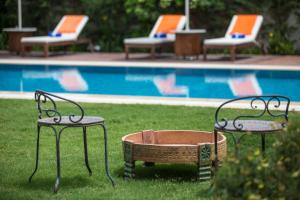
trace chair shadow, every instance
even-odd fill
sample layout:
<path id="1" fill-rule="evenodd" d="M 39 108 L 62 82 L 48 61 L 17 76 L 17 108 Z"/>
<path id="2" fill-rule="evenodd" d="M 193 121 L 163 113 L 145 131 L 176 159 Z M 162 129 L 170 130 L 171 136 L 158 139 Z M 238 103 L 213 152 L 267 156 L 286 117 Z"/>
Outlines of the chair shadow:
<path id="1" fill-rule="evenodd" d="M 35 178 L 35 176 L 29 184 L 29 181 L 27 180 L 21 180 L 23 181 L 16 184 L 19 186 L 27 190 L 37 190 L 48 191 L 53 190 L 54 185 L 56 178 L 54 177 L 47 177 L 41 178 L 39 177 Z M 72 177 L 62 177 L 60 183 L 60 188 L 63 187 L 64 189 L 65 190 L 77 188 L 82 188 L 92 184 L 88 177 L 80 176 L 76 176 Z"/>

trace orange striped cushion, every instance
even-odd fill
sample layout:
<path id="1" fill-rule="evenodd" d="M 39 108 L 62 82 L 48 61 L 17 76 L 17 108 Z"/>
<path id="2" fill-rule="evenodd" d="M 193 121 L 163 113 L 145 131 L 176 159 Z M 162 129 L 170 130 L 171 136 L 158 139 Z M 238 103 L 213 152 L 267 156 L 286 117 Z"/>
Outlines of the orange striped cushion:
<path id="1" fill-rule="evenodd" d="M 238 15 L 237 18 L 236 22 L 231 32 L 231 34 L 234 33 L 241 33 L 247 35 L 251 35 L 252 33 L 253 28 L 255 24 L 257 17 L 257 15 Z"/>
<path id="2" fill-rule="evenodd" d="M 62 33 L 75 33 L 78 26 L 84 17 L 85 16 L 79 15 L 67 15 L 65 19 L 61 25 L 60 26 L 57 32 Z"/>
<path id="3" fill-rule="evenodd" d="M 161 33 L 174 34 L 177 27 L 180 21 L 181 17 L 181 15 L 163 15 L 159 25 L 156 31 L 156 33 Z"/>

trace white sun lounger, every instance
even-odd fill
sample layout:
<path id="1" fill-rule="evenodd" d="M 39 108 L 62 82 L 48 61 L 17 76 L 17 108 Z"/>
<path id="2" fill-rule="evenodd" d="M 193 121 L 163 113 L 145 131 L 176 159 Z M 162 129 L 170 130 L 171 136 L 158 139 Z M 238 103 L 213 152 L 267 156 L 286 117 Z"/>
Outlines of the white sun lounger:
<path id="1" fill-rule="evenodd" d="M 132 48 L 150 48 L 151 50 L 151 58 L 154 58 L 155 54 L 155 49 L 167 45 L 173 45 L 175 40 L 175 32 L 179 30 L 182 30 L 184 26 L 186 21 L 185 16 L 181 15 L 161 15 L 156 22 L 149 36 L 148 37 L 128 38 L 124 39 L 125 51 L 125 56 L 127 60 L 129 57 L 129 49 Z M 154 37 L 158 33 L 165 33 L 166 37 L 164 38 Z"/>
<path id="2" fill-rule="evenodd" d="M 23 54 L 24 56 L 26 47 L 31 46 L 43 46 L 44 50 L 44 56 L 47 57 L 48 55 L 49 47 L 52 46 L 65 46 L 74 44 L 85 43 L 90 43 L 90 39 L 78 39 L 78 37 L 80 33 L 86 24 L 88 20 L 88 16 L 82 15 L 65 15 L 60 21 L 52 33 L 53 35 L 57 34 L 61 34 L 61 36 L 42 36 L 28 37 L 24 37 L 21 39 L 22 47 L 22 56 Z"/>
<path id="3" fill-rule="evenodd" d="M 234 15 L 229 26 L 225 35 L 225 37 L 220 38 L 208 39 L 204 40 L 203 51 L 203 57 L 205 61 L 206 59 L 207 49 L 214 48 L 229 48 L 230 50 L 231 56 L 231 60 L 235 60 L 236 54 L 236 49 L 239 48 L 247 47 L 259 44 L 256 40 L 258 34 L 263 21 L 263 17 L 260 15 Z M 242 34 L 246 37 L 242 38 L 232 38 L 232 34 Z"/>

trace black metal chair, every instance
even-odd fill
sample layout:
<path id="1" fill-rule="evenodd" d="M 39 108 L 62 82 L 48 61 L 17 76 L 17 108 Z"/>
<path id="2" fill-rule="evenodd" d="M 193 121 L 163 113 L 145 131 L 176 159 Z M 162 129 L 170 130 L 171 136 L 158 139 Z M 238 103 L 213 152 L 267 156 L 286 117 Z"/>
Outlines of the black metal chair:
<path id="1" fill-rule="evenodd" d="M 261 135 L 261 146 L 263 154 L 265 150 L 265 134 L 274 132 L 282 130 L 287 124 L 288 120 L 288 111 L 290 103 L 290 99 L 288 97 L 277 95 L 273 95 L 265 96 L 249 96 L 238 98 L 231 100 L 227 101 L 217 108 L 215 115 L 214 135 L 215 147 L 215 158 L 216 166 L 218 166 L 217 143 L 217 135 L 218 131 L 230 133 L 232 137 L 234 142 L 236 155 L 238 155 L 238 148 L 240 144 L 242 138 L 249 133 Z M 251 109 L 250 114 L 244 115 L 234 114 L 232 115 L 236 116 L 231 119 L 226 119 L 227 116 L 221 115 L 221 111 L 225 107 L 229 108 L 232 103 L 239 103 L 246 108 Z M 236 137 L 238 132 L 242 134 L 238 137 Z"/>
<path id="2" fill-rule="evenodd" d="M 104 132 L 104 146 L 105 166 L 106 174 L 114 187 L 115 184 L 109 172 L 108 160 L 107 149 L 107 131 L 104 123 L 104 119 L 100 117 L 90 116 L 85 116 L 84 111 L 81 106 L 73 101 L 39 90 L 35 91 L 35 100 L 37 103 L 37 107 L 39 114 L 37 124 L 37 132 L 36 155 L 36 163 L 35 168 L 32 174 L 29 178 L 30 183 L 32 179 L 38 168 L 39 154 L 39 147 L 40 131 L 42 126 L 49 127 L 53 129 L 56 139 L 56 145 L 57 175 L 54 187 L 55 194 L 59 188 L 61 176 L 60 155 L 60 140 L 62 132 L 67 128 L 74 127 L 78 127 L 83 129 L 83 136 L 84 150 L 85 164 L 90 175 L 93 175 L 88 161 L 87 138 L 87 127 L 92 126 L 96 126 L 98 125 L 102 127 Z M 60 112 L 58 111 L 56 101 L 55 103 L 54 99 L 62 100 L 70 103 L 77 108 L 80 114 L 76 116 L 73 114 L 66 116 L 62 116 Z"/>

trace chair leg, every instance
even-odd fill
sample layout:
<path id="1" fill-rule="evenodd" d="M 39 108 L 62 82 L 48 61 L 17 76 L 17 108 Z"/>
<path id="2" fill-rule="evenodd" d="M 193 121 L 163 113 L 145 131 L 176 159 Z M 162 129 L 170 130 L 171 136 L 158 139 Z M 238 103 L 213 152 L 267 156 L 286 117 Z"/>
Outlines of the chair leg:
<path id="1" fill-rule="evenodd" d="M 61 172 L 60 159 L 60 135 L 63 129 L 62 129 L 58 135 L 56 134 L 55 133 L 56 139 L 56 151 L 57 167 L 57 175 L 54 187 L 54 193 L 58 193 L 57 192 L 59 188 L 61 176 Z M 54 130 L 56 129 L 54 128 L 53 128 Z"/>
<path id="2" fill-rule="evenodd" d="M 38 168 L 39 160 L 39 146 L 40 130 L 41 128 L 38 124 L 37 129 L 37 135 L 36 150 L 36 163 L 35 168 L 32 174 L 29 178 L 29 182 L 31 182 L 32 178 L 36 172 Z"/>
<path id="3" fill-rule="evenodd" d="M 84 149 L 84 153 L 85 163 L 88 170 L 89 172 L 90 177 L 92 174 L 92 172 L 89 165 L 88 156 L 87 142 L 86 127 L 83 127 L 83 133 Z"/>
<path id="4" fill-rule="evenodd" d="M 217 169 L 219 164 L 218 161 L 218 144 L 217 140 L 218 136 L 218 132 L 215 128 L 214 133 L 214 148 L 215 146 L 214 151 L 215 157 L 214 166 L 217 171 Z"/>
<path id="5" fill-rule="evenodd" d="M 104 150 L 105 162 L 105 166 L 106 174 L 109 179 L 111 182 L 114 188 L 115 184 L 115 183 L 111 176 L 109 172 L 108 154 L 107 145 L 107 132 L 106 128 L 104 124 L 99 124 L 102 126 L 104 133 Z"/>

